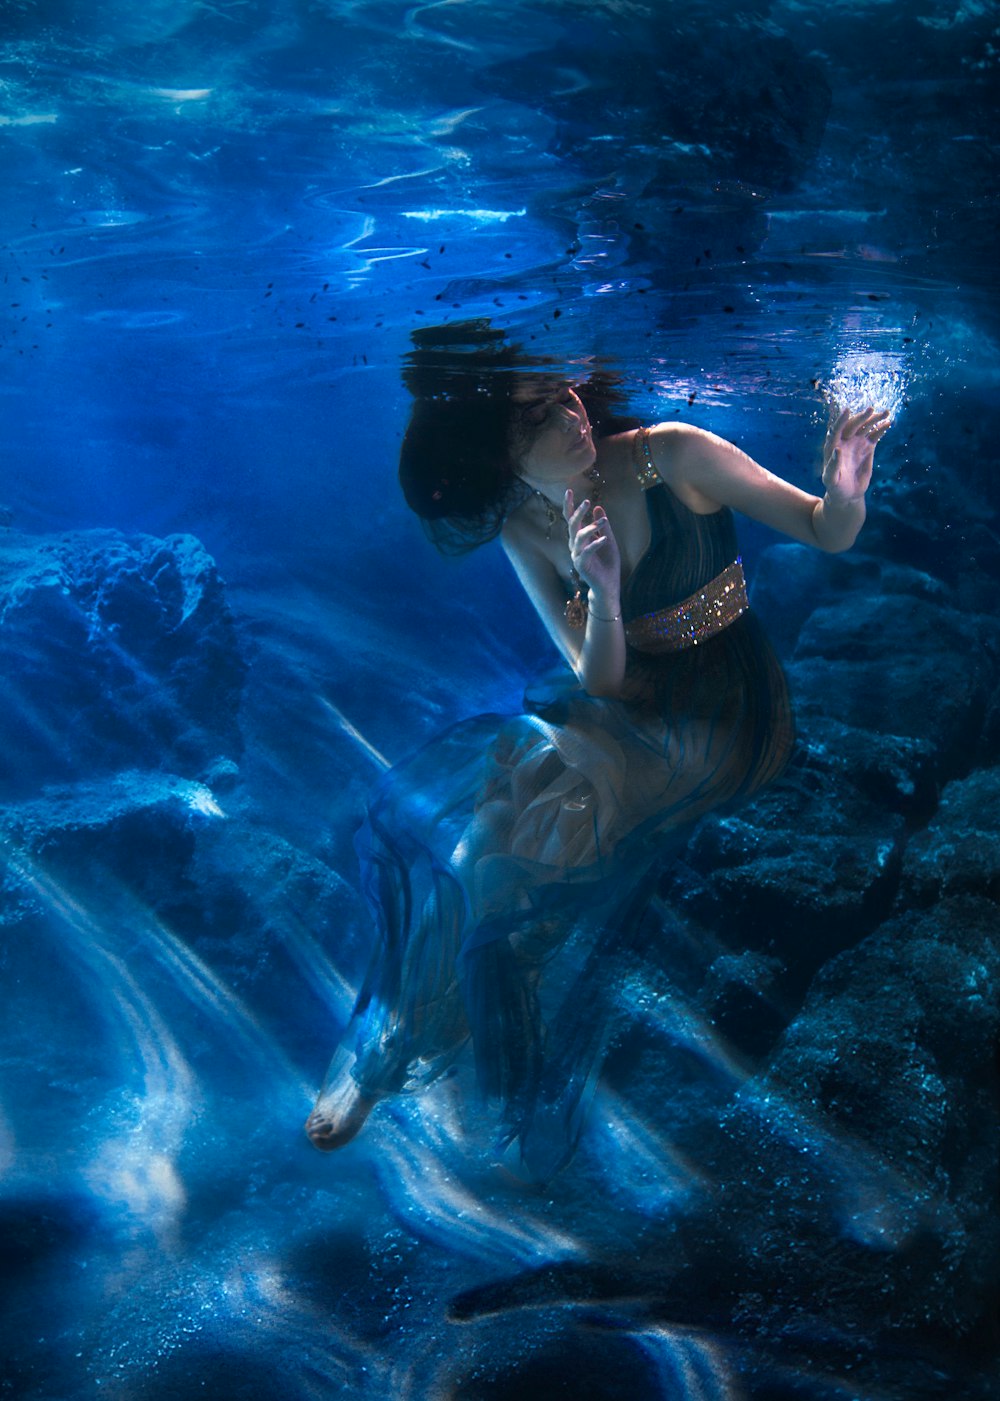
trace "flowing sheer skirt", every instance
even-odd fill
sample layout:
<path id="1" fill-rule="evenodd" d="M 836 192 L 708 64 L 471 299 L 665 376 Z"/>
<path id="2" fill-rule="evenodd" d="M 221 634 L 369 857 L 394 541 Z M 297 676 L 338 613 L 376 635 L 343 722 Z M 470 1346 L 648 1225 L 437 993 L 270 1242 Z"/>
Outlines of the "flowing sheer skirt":
<path id="1" fill-rule="evenodd" d="M 699 651 L 668 658 L 631 657 L 624 700 L 592 699 L 565 673 L 526 700 L 526 712 L 512 717 L 478 716 L 454 727 L 387 774 L 373 795 L 357 844 L 364 885 L 377 930 L 376 948 L 349 1033 L 356 1058 L 351 1072 L 361 1092 L 372 1098 L 420 1088 L 441 1074 L 471 1039 L 481 1089 L 500 1103 L 505 1141 L 518 1137 L 543 1176 L 570 1154 L 606 1044 L 619 972 L 643 938 L 643 917 L 659 874 L 694 822 L 707 811 L 747 797 L 781 770 L 792 747 L 792 726 L 783 674 L 755 618 L 749 614 Z M 545 1013 L 539 991 L 542 968 L 563 964 L 545 983 Z"/>

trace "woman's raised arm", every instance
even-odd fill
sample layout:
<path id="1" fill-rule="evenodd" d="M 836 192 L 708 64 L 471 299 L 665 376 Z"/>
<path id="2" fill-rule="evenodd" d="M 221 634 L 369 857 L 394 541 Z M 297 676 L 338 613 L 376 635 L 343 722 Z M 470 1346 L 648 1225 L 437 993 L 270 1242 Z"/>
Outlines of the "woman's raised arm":
<path id="1" fill-rule="evenodd" d="M 845 410 L 831 422 L 824 445 L 823 482 L 826 492 L 821 499 L 772 474 L 730 442 L 704 430 L 683 424 L 662 424 L 651 430 L 649 440 L 655 466 L 668 485 L 694 490 L 704 511 L 728 506 L 799 541 L 832 553 L 851 548 L 865 520 L 864 496 L 871 479 L 874 448 L 891 424 L 889 414 L 870 409 L 857 414 Z"/>

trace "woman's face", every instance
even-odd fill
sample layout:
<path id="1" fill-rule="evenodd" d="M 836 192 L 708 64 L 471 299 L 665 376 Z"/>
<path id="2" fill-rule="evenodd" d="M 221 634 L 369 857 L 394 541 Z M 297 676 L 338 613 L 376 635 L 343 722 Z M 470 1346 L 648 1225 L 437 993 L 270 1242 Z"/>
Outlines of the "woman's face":
<path id="1" fill-rule="evenodd" d="M 526 479 L 555 486 L 563 485 L 592 466 L 596 456 L 589 419 L 584 405 L 568 381 L 539 376 L 525 379 L 516 386 L 511 395 L 514 411 L 510 440 L 511 451 L 518 473 Z"/>

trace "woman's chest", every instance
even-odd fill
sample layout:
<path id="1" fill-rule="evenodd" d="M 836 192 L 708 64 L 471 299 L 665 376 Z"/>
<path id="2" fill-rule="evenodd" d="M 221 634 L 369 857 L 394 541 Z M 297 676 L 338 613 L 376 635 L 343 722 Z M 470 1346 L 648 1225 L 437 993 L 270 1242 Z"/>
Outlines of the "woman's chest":
<path id="1" fill-rule="evenodd" d="M 627 581 L 650 548 L 653 541 L 653 521 L 643 492 L 636 483 L 632 490 L 622 490 L 617 487 L 607 488 L 599 484 L 590 499 L 593 507 L 600 506 L 606 514 L 620 555 L 622 582 Z M 548 535 L 545 552 L 561 576 L 568 581 L 572 569 L 567 528 L 560 519 L 554 523 Z M 588 515 L 588 523 L 592 523 L 592 515 Z"/>

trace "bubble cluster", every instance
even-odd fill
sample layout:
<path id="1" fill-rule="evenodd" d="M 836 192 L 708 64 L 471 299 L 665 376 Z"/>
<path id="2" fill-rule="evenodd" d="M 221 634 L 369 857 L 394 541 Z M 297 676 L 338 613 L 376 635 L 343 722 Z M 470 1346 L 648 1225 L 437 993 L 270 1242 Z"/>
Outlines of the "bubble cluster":
<path id="1" fill-rule="evenodd" d="M 842 357 L 834 366 L 824 388 L 824 396 L 831 408 L 838 410 L 847 408 L 855 412 L 870 407 L 889 412 L 893 418 L 897 417 L 905 398 L 907 379 L 905 368 L 898 357 L 876 352 L 853 352 Z"/>

